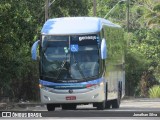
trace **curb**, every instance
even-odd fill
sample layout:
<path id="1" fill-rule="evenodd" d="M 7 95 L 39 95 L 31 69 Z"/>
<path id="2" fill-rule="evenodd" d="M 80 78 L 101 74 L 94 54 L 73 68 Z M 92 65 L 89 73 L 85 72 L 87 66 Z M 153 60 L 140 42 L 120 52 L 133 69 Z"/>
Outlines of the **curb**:
<path id="1" fill-rule="evenodd" d="M 11 110 L 17 108 L 24 108 L 22 109 L 29 107 L 37 107 L 35 106 L 43 107 L 46 105 L 42 103 L 32 103 L 26 102 L 28 103 L 23 102 L 25 103 L 0 103 L 0 110 Z"/>

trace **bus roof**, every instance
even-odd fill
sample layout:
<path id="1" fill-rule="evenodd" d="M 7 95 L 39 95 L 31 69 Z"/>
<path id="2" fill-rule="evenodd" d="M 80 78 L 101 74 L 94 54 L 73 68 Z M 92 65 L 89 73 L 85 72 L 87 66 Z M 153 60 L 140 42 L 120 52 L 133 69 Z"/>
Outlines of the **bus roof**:
<path id="1" fill-rule="evenodd" d="M 113 23 L 107 20 L 102 18 L 92 17 L 64 17 L 60 18 L 56 18 L 47 20 L 43 26 L 42 31 L 41 29 L 41 34 L 50 35 L 64 35 L 79 34 L 96 33 L 100 31 L 101 30 L 103 25 L 105 25 L 113 27 L 120 27 L 120 26 Z"/>

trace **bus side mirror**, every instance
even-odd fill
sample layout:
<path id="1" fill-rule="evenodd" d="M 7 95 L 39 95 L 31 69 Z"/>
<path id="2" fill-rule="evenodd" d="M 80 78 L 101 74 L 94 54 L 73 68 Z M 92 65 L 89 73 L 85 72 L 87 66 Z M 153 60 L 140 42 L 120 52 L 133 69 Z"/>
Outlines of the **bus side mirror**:
<path id="1" fill-rule="evenodd" d="M 101 59 L 106 59 L 107 57 L 107 50 L 106 41 L 103 37 L 101 44 Z"/>
<path id="2" fill-rule="evenodd" d="M 37 60 L 37 48 L 39 44 L 40 40 L 37 40 L 33 45 L 31 50 L 32 58 L 33 60 Z"/>

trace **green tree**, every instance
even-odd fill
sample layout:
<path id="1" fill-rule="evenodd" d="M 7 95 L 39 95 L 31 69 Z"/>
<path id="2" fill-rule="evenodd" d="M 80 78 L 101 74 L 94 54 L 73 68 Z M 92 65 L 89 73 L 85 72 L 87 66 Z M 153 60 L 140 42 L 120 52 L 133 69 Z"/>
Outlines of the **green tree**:
<path id="1" fill-rule="evenodd" d="M 160 62 L 159 61 L 160 59 L 159 52 L 160 54 L 159 37 L 160 34 L 159 29 L 156 28 L 159 26 L 159 19 L 157 19 L 159 14 L 158 7 L 157 7 L 159 3 L 155 1 L 147 0 L 146 1 L 142 0 L 137 0 L 132 6 L 131 4 L 130 17 L 130 29 L 132 36 L 132 38 L 128 39 L 129 46 L 127 52 L 127 53 L 131 53 L 132 57 L 133 56 L 138 56 L 139 53 L 143 57 L 139 57 L 142 58 L 138 61 L 141 62 L 141 60 L 143 64 L 141 64 L 137 67 L 141 68 L 140 77 L 136 78 L 137 82 L 137 89 L 143 93 L 142 87 L 146 88 L 145 91 L 147 93 L 146 91 L 155 84 L 160 80 L 159 74 L 159 66 Z M 128 70 L 133 69 L 133 68 L 131 65 Z M 127 74 L 127 76 L 131 76 L 131 74 Z M 134 50 L 135 55 L 133 54 L 132 53 Z M 133 71 L 136 72 L 137 72 L 137 70 Z M 130 62 L 126 63 L 129 64 L 129 63 Z M 142 69 L 142 68 L 144 68 L 146 69 Z"/>
<path id="2" fill-rule="evenodd" d="M 50 18 L 58 17 L 62 17 L 73 16 L 71 17 L 78 16 L 87 16 L 88 14 L 89 8 L 90 10 L 90 5 L 88 0 L 58 0 L 54 2 L 50 7 Z"/>
<path id="3" fill-rule="evenodd" d="M 33 17 L 32 19 L 32 15 L 29 8 L 24 0 L 19 0 L 18 2 L 10 0 L 6 0 L 1 2 L 0 7 L 0 20 L 1 18 L 0 25 L 1 29 L 0 42 L 1 55 L 0 56 L 0 79 L 1 77 L 0 86 L 1 90 L 0 92 L 2 96 L 9 96 L 15 98 L 23 97 L 23 95 L 28 94 L 31 89 L 29 86 L 33 86 L 37 82 L 33 79 L 37 78 L 35 73 L 36 69 L 32 67 L 32 70 L 31 67 L 33 64 L 30 58 L 30 49 L 31 43 L 33 43 L 34 36 L 36 35 L 37 23 Z M 34 90 L 29 93 L 31 93 L 29 97 L 27 98 L 31 98 L 31 96 L 35 99 L 34 95 L 36 91 L 33 89 Z M 31 83 L 31 85 L 26 84 L 24 88 L 23 83 L 27 83 Z M 21 89 L 28 89 L 22 93 L 18 91 L 24 91 Z M 31 78 L 29 76 L 35 76 Z"/>

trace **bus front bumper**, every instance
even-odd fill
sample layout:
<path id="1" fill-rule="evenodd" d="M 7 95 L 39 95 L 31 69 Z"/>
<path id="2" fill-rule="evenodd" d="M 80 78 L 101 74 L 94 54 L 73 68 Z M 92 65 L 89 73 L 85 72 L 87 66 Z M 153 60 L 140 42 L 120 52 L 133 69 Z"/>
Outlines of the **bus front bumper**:
<path id="1" fill-rule="evenodd" d="M 100 102 L 104 101 L 106 97 L 105 93 L 104 86 L 99 86 L 99 87 L 91 89 L 83 90 L 79 91 L 77 90 L 73 90 L 72 93 L 69 93 L 69 90 L 59 90 L 58 92 L 54 92 L 46 90 L 41 88 L 40 90 L 41 98 L 41 102 L 44 103 L 63 104 L 61 103 L 74 103 L 78 104 L 85 103 L 91 103 Z"/>

